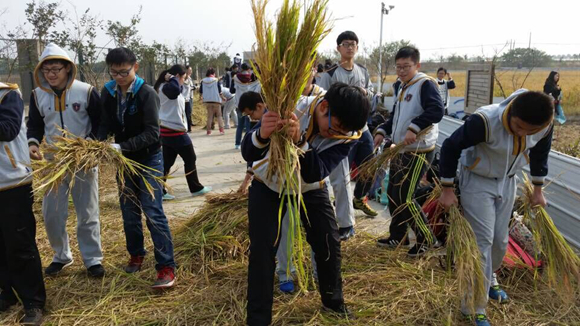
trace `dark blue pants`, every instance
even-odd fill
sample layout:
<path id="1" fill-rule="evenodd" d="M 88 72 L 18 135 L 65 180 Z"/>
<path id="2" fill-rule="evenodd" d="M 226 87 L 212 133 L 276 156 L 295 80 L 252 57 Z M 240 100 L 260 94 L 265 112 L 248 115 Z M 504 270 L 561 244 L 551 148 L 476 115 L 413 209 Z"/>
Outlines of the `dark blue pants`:
<path id="1" fill-rule="evenodd" d="M 364 163 L 373 157 L 374 145 L 373 138 L 369 130 L 363 132 L 361 137 L 357 142 L 351 149 L 349 153 L 349 163 L 352 164 L 352 162 L 356 163 L 357 167 L 359 167 Z M 355 186 L 354 193 L 354 197 L 360 199 L 367 195 L 369 191 L 372 186 L 372 180 L 366 181 L 366 182 L 359 179 Z"/>
<path id="2" fill-rule="evenodd" d="M 238 110 L 238 119 L 236 132 L 235 141 L 235 145 L 241 145 L 242 136 L 243 132 L 248 132 L 250 129 L 250 121 L 249 117 L 245 116 L 243 116 Z"/>
<path id="3" fill-rule="evenodd" d="M 143 180 L 137 176 L 127 175 L 125 178 L 125 188 L 121 190 L 120 198 L 120 202 L 126 238 L 127 249 L 131 256 L 145 256 L 144 240 L 142 220 L 142 212 L 145 216 L 146 224 L 151 234 L 154 246 L 154 254 L 157 263 L 155 267 L 158 270 L 166 266 L 171 267 L 175 267 L 172 238 L 168 223 L 162 207 L 162 202 L 163 190 L 161 185 L 150 176 L 162 177 L 164 168 L 163 163 L 162 152 L 158 151 L 147 158 L 142 160 L 137 161 L 157 171 L 146 174 L 146 180 L 154 187 L 154 199 L 146 189 Z"/>

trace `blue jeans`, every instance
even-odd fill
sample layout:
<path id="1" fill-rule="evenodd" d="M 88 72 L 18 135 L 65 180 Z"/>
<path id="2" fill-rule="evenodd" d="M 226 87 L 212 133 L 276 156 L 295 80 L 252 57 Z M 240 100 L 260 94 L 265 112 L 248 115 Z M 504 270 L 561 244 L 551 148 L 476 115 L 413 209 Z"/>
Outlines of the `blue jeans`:
<path id="1" fill-rule="evenodd" d="M 163 177 L 163 161 L 162 152 L 160 151 L 144 159 L 136 161 L 156 170 L 150 174 L 145 171 L 145 178 L 154 187 L 154 199 L 146 189 L 142 179 L 133 175 L 126 175 L 125 180 L 125 188 L 120 191 L 120 201 L 127 247 L 128 252 L 133 256 L 143 256 L 147 253 L 144 247 L 144 241 L 142 219 L 141 215 L 144 214 L 147 226 L 151 234 L 154 246 L 154 254 L 157 263 L 155 267 L 158 270 L 166 266 L 171 267 L 175 267 L 172 237 L 167 220 L 163 210 L 162 203 L 163 189 L 155 180 L 152 176 Z"/>
<path id="2" fill-rule="evenodd" d="M 245 116 L 243 116 L 240 112 L 236 112 L 238 113 L 238 119 L 236 131 L 235 141 L 235 145 L 241 145 L 242 135 L 243 134 L 245 128 L 245 132 L 248 132 L 250 129 L 250 121 L 249 117 Z"/>
<path id="3" fill-rule="evenodd" d="M 349 153 L 349 163 L 355 162 L 358 167 L 373 157 L 374 145 L 374 141 L 371 134 L 368 130 L 363 132 L 360 139 L 355 144 L 351 149 Z M 372 185 L 372 180 L 366 181 L 366 182 L 359 179 L 356 184 L 354 192 L 354 198 L 361 199 L 368 194 Z"/>

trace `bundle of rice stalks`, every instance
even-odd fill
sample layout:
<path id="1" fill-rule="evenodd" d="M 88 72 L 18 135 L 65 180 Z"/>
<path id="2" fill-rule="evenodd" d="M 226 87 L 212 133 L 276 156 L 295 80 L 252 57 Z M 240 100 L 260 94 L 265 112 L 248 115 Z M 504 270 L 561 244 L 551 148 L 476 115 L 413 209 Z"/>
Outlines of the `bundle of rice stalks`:
<path id="1" fill-rule="evenodd" d="M 247 231 L 247 213 L 248 201 L 247 196 L 239 192 L 232 192 L 225 194 L 208 195 L 204 206 L 199 209 L 192 218 L 183 225 L 175 234 L 175 250 L 177 255 L 181 257 L 180 262 L 189 268 L 199 268 L 199 271 L 207 275 L 209 269 L 211 269 L 214 261 L 221 261 L 229 259 L 236 259 L 245 260 L 245 254 L 250 246 Z"/>
<path id="2" fill-rule="evenodd" d="M 199 98 L 195 98 L 193 102 L 192 109 L 192 122 L 197 125 L 204 127 L 201 129 L 205 129 L 205 127 L 207 120 L 207 111 L 201 100 Z"/>
<path id="3" fill-rule="evenodd" d="M 406 146 L 402 141 L 394 146 L 388 148 L 384 148 L 382 154 L 376 155 L 371 159 L 361 165 L 358 169 L 358 177 L 365 181 L 372 180 L 374 181 L 377 175 L 377 172 L 381 169 L 387 169 L 390 161 L 396 157 L 399 153 Z M 431 131 L 432 127 L 431 126 L 420 131 L 417 135 L 417 141 L 423 138 L 427 133 Z"/>
<path id="4" fill-rule="evenodd" d="M 524 174 L 524 181 L 520 187 L 523 194 L 522 199 L 522 209 L 525 223 L 530 227 L 544 263 L 544 272 L 548 285 L 553 289 L 561 296 L 563 300 L 573 303 L 580 284 L 580 258 L 574 251 L 563 237 L 554 224 L 552 219 L 543 207 L 539 206 L 532 206 L 532 201 L 534 190 L 534 186 L 526 174 Z"/>
<path id="5" fill-rule="evenodd" d="M 252 6 L 255 22 L 256 43 L 254 47 L 255 58 L 254 71 L 262 86 L 262 95 L 269 110 L 278 113 L 282 119 L 290 119 L 298 101 L 311 75 L 312 68 L 316 58 L 316 50 L 323 39 L 330 31 L 328 16 L 326 8 L 328 0 L 311 0 L 304 9 L 296 0 L 284 0 L 282 6 L 277 15 L 276 26 L 266 18 L 266 6 L 269 0 L 252 0 Z M 280 186 L 279 194 L 285 197 L 282 201 L 278 218 L 281 222 L 283 212 L 282 205 L 286 205 L 290 220 L 288 234 L 289 242 L 296 245 L 294 253 L 299 256 L 294 259 L 300 286 L 303 290 L 306 278 L 302 260 L 302 242 L 300 228 L 300 206 L 302 206 L 299 158 L 301 152 L 287 132 L 287 124 L 282 129 L 274 132 L 270 138 L 267 178 L 271 180 L 275 175 L 278 179 Z M 301 17 L 300 13 L 303 8 L 305 14 Z"/>
<path id="6" fill-rule="evenodd" d="M 468 308 L 475 314 L 475 307 L 481 304 L 484 304 L 488 294 L 485 285 L 485 279 L 481 259 L 481 254 L 477 245 L 475 235 L 470 225 L 456 206 L 452 206 L 448 213 L 448 220 L 449 224 L 448 235 L 446 243 L 447 247 L 447 265 L 449 269 L 454 265 L 459 294 L 463 297 L 466 302 Z"/>
<path id="7" fill-rule="evenodd" d="M 67 182 L 69 187 L 74 186 L 76 175 L 82 172 L 87 172 L 100 165 L 110 165 L 117 169 L 119 188 L 124 189 L 126 176 L 132 176 L 136 179 L 142 179 L 149 194 L 153 197 L 155 188 L 165 184 L 161 178 L 153 176 L 152 173 L 157 171 L 149 167 L 127 158 L 121 153 L 111 147 L 109 142 L 105 142 L 69 136 L 66 132 L 61 130 L 64 135 L 53 137 L 54 143 L 44 148 L 45 156 L 50 159 L 33 163 L 35 184 L 34 193 L 41 195 L 48 191 L 56 190 L 61 183 Z M 146 179 L 150 176 L 159 184 L 153 185 Z"/>

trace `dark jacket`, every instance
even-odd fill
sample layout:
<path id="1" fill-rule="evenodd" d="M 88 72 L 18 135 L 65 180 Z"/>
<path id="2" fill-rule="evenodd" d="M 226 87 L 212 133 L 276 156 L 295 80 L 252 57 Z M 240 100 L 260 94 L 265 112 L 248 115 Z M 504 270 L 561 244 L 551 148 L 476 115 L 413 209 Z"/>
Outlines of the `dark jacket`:
<path id="1" fill-rule="evenodd" d="M 115 142 L 119 144 L 124 155 L 128 158 L 135 160 L 142 160 L 160 151 L 161 143 L 160 144 L 159 113 L 160 101 L 158 95 L 152 87 L 144 83 L 143 79 L 137 76 L 131 93 L 127 93 L 127 102 L 124 109 L 120 104 L 120 93 L 114 80 L 106 83 L 101 93 L 101 98 L 103 105 L 103 113 L 98 134 L 98 140 L 104 140 L 111 134 L 115 136 Z"/>

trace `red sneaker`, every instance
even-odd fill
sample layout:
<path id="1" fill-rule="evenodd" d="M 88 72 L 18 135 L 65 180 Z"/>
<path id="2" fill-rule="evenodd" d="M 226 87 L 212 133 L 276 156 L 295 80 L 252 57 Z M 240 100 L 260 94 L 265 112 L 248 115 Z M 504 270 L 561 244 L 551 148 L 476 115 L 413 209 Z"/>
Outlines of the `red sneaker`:
<path id="1" fill-rule="evenodd" d="M 130 273 L 134 273 L 140 270 L 144 260 L 144 256 L 131 256 L 128 265 L 124 268 L 125 272 Z"/>
<path id="2" fill-rule="evenodd" d="M 175 279 L 174 268 L 172 267 L 165 266 L 159 270 L 157 275 L 157 279 L 155 282 L 152 286 L 152 288 L 157 289 L 161 289 L 168 288 L 172 287 L 175 281 Z"/>

